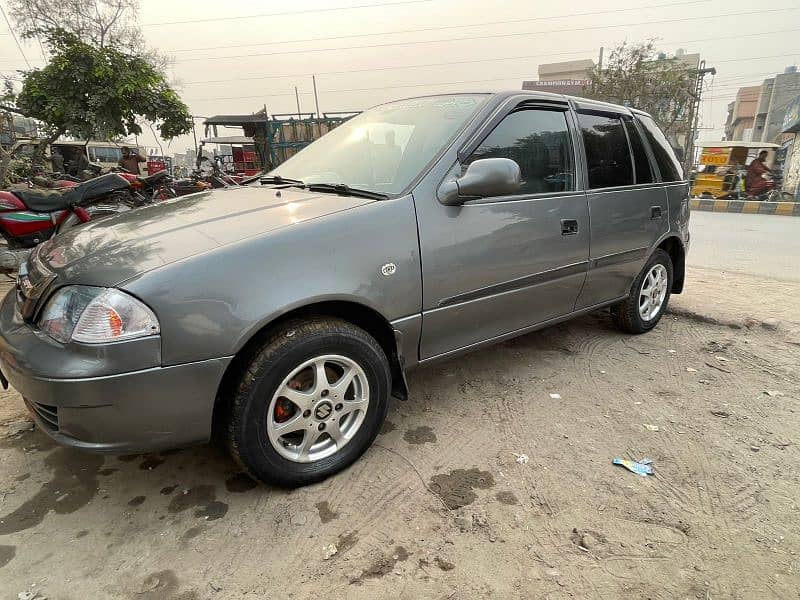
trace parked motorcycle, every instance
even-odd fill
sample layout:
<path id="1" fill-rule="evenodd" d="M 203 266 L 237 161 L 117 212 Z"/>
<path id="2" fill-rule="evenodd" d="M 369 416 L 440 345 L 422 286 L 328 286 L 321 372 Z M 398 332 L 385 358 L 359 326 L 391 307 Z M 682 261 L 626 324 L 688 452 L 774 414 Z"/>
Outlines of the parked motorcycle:
<path id="1" fill-rule="evenodd" d="M 129 173 L 121 168 L 118 173 L 129 182 L 136 202 L 140 204 L 147 204 L 155 201 L 164 200 L 202 191 L 209 189 L 211 185 L 203 181 L 193 178 L 174 179 L 165 171 L 159 171 L 149 176 L 141 176 Z"/>
<path id="2" fill-rule="evenodd" d="M 0 190 L 0 272 L 10 273 L 16 272 L 33 247 L 64 230 L 101 217 L 129 210 L 135 206 L 132 200 L 130 183 L 118 174 L 110 173 L 61 191 L 32 189 Z"/>

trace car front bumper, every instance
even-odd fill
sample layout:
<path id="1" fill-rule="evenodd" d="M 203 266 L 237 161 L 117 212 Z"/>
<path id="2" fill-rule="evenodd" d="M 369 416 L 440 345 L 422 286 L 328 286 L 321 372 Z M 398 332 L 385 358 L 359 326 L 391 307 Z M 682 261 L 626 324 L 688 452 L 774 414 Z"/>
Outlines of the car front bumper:
<path id="1" fill-rule="evenodd" d="M 12 292 L 4 300 L 0 309 L 0 370 L 4 378 L 20 393 L 40 428 L 60 444 L 98 452 L 123 453 L 153 451 L 205 442 L 210 438 L 214 404 L 220 382 L 231 358 L 226 357 L 178 365 L 141 367 L 149 361 L 160 360 L 160 353 L 136 340 L 102 347 L 90 348 L 59 344 L 21 320 Z M 149 345 L 160 347 L 160 340 L 149 340 Z M 125 368 L 125 355 L 130 356 L 130 369 Z"/>

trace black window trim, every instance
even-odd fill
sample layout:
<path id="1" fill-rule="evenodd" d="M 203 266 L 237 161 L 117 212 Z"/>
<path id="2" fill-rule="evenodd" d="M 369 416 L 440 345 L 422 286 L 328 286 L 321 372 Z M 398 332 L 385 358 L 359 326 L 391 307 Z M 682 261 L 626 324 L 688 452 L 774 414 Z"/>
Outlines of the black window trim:
<path id="1" fill-rule="evenodd" d="M 640 117 L 648 117 L 658 128 L 658 125 L 653 117 L 648 113 L 638 110 L 633 112 L 633 118 L 640 133 L 640 136 L 645 143 L 649 152 L 649 157 L 654 171 L 658 176 L 659 182 L 666 185 L 676 183 L 686 183 L 688 178 L 678 160 L 680 168 L 679 174 L 683 177 L 681 179 L 666 181 L 661 172 L 656 159 L 655 152 L 650 143 L 646 132 L 646 128 L 642 123 Z M 674 153 L 674 148 L 670 148 Z"/>
<path id="2" fill-rule="evenodd" d="M 644 128 L 639 119 L 640 115 L 645 113 L 634 112 L 632 116 L 632 121 L 641 141 L 644 145 L 652 171 L 656 181 L 660 184 L 669 183 L 664 181 L 653 149 L 645 133 Z"/>
<path id="3" fill-rule="evenodd" d="M 489 119 L 462 145 L 457 154 L 457 163 L 462 166 L 465 160 L 480 146 L 504 119 L 514 113 L 531 110 L 542 110 L 565 113 L 565 117 L 573 174 L 573 189 L 554 192 L 525 193 L 512 195 L 481 198 L 465 201 L 464 206 L 471 206 L 505 202 L 510 202 L 578 195 L 583 193 L 578 166 L 578 147 L 574 136 L 576 123 L 570 118 L 571 113 L 570 106 L 567 100 L 530 98 L 526 99 L 513 98 L 505 104 Z M 448 174 L 453 170 L 455 164 L 448 169 Z"/>
<path id="4" fill-rule="evenodd" d="M 660 171 L 659 171 L 650 147 L 634 115 L 623 115 L 622 122 L 625 129 L 633 163 L 634 171 L 634 184 L 638 187 L 661 183 Z M 636 158 L 628 129 L 630 122 L 638 135 L 646 156 L 653 180 L 650 182 L 639 183 L 638 180 L 636 167 L 637 165 Z M 624 116 L 628 116 L 629 120 L 625 120 Z"/>
<path id="5" fill-rule="evenodd" d="M 576 108 L 577 125 L 582 139 L 583 135 L 580 124 L 580 115 L 584 114 L 614 118 L 618 119 L 625 133 L 631 164 L 633 183 L 619 186 L 610 186 L 599 188 L 591 188 L 589 184 L 588 175 L 588 152 L 584 143 L 581 144 L 584 156 L 584 169 L 586 173 L 586 192 L 590 193 L 632 189 L 640 189 L 644 187 L 654 185 L 654 183 L 640 184 L 636 184 L 635 161 L 625 125 L 622 117 L 627 114 L 630 117 L 630 113 L 610 109 L 598 108 Z"/>

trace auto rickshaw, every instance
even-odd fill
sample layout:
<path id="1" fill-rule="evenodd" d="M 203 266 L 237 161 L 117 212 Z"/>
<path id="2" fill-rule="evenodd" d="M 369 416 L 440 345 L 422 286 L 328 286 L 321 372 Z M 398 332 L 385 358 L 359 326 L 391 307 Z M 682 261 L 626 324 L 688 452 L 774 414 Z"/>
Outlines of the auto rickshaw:
<path id="1" fill-rule="evenodd" d="M 758 154 L 762 150 L 767 150 L 769 154 L 767 162 L 772 163 L 778 145 L 764 142 L 726 141 L 705 141 L 697 144 L 701 151 L 698 167 L 691 177 L 691 192 L 693 197 L 721 199 L 738 199 L 745 196 L 744 182 L 748 165 Z"/>

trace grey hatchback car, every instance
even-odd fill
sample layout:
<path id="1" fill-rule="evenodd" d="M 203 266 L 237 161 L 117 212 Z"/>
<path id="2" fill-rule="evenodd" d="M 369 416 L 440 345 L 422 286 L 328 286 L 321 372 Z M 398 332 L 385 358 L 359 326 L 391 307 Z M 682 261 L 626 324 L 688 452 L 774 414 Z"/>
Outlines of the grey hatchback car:
<path id="1" fill-rule="evenodd" d="M 625 107 L 551 94 L 514 91 L 494 94 L 452 94 L 398 100 L 369 109 L 316 141 L 251 186 L 185 196 L 73 229 L 39 246 L 20 270 L 15 288 L 0 305 L 0 369 L 3 383 L 18 389 L 41 429 L 64 445 L 93 451 L 131 453 L 205 442 L 218 433 L 236 460 L 257 479 L 290 487 L 320 480 L 353 463 L 372 443 L 387 413 L 390 395 L 405 398 L 407 371 L 608 306 L 621 329 L 640 334 L 656 326 L 672 293 L 682 291 L 689 222 L 688 187 L 673 151 L 649 114 Z"/>

